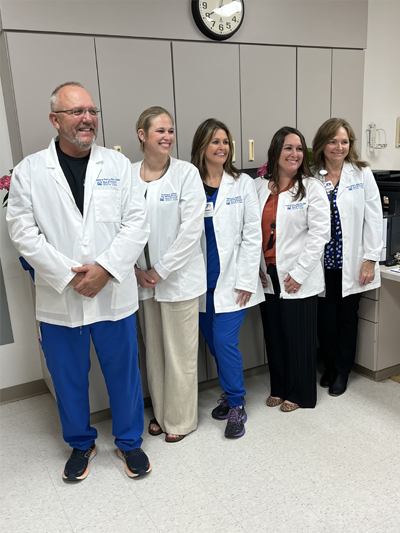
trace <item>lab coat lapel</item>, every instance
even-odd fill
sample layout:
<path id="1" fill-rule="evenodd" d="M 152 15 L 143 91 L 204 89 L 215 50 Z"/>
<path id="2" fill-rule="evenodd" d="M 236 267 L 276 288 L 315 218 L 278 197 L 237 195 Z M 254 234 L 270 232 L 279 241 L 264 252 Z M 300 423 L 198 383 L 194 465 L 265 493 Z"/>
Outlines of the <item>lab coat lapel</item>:
<path id="1" fill-rule="evenodd" d="M 102 169 L 103 158 L 100 151 L 97 146 L 98 145 L 93 144 L 91 151 L 89 160 L 86 172 L 85 182 L 84 201 L 84 218 L 88 211 L 88 209 L 92 196 L 93 190 L 97 179 Z"/>
<path id="2" fill-rule="evenodd" d="M 344 162 L 341 175 L 340 180 L 338 191 L 338 195 L 339 197 L 342 193 L 351 182 L 353 175 L 353 166 L 352 164 L 348 162 Z"/>
<path id="3" fill-rule="evenodd" d="M 47 156 L 46 165 L 51 175 L 55 180 L 66 192 L 74 203 L 76 203 L 67 180 L 60 166 L 56 150 L 55 143 L 58 137 L 52 139 L 48 149 Z"/>
<path id="4" fill-rule="evenodd" d="M 234 182 L 234 178 L 233 177 L 229 175 L 224 171 L 222 178 L 222 179 L 218 193 L 214 211 L 214 213 L 216 213 L 221 205 L 224 203 L 227 196 Z"/>
<path id="5" fill-rule="evenodd" d="M 270 191 L 268 186 L 269 184 L 269 180 L 262 180 L 264 181 L 263 186 L 260 191 L 259 194 L 260 214 L 262 219 L 262 217 L 265 205 L 269 197 L 271 191 Z"/>

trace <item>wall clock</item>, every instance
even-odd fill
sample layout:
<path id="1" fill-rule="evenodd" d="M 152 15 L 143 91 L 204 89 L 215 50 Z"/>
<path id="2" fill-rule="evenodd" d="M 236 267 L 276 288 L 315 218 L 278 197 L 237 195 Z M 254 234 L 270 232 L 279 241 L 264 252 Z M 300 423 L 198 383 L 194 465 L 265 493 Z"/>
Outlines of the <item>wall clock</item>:
<path id="1" fill-rule="evenodd" d="M 228 39 L 237 32 L 243 22 L 244 14 L 244 0 L 192 0 L 192 13 L 196 24 L 202 33 L 209 38 L 220 41 Z"/>

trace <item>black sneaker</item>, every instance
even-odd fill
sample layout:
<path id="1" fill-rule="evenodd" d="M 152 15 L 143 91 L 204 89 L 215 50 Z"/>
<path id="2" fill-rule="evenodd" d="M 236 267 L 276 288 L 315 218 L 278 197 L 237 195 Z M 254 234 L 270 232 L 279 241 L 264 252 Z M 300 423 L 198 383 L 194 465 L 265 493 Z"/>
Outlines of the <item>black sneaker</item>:
<path id="1" fill-rule="evenodd" d="M 118 447 L 117 451 L 119 456 L 126 464 L 126 472 L 128 476 L 132 478 L 136 477 L 140 477 L 145 475 L 151 471 L 151 465 L 147 456 L 144 451 L 140 448 L 127 451 L 121 451 Z"/>
<path id="2" fill-rule="evenodd" d="M 221 420 L 227 419 L 230 408 L 229 407 L 229 401 L 226 397 L 225 393 L 223 393 L 218 401 L 218 406 L 212 410 L 212 416 L 214 419 Z M 243 407 L 246 403 L 246 402 L 243 396 L 241 399 L 243 401 L 242 402 Z"/>
<path id="3" fill-rule="evenodd" d="M 74 481 L 81 480 L 85 479 L 88 475 L 90 471 L 89 466 L 90 461 L 94 458 L 97 452 L 96 446 L 95 444 L 86 450 L 81 450 L 74 448 L 70 457 L 66 464 L 62 475 L 63 479 L 70 481 Z"/>
<path id="4" fill-rule="evenodd" d="M 238 438 L 244 435 L 245 431 L 244 425 L 247 420 L 247 415 L 243 406 L 241 407 L 237 406 L 235 407 L 231 407 L 228 414 L 228 420 L 227 425 L 225 431 L 225 438 Z"/>

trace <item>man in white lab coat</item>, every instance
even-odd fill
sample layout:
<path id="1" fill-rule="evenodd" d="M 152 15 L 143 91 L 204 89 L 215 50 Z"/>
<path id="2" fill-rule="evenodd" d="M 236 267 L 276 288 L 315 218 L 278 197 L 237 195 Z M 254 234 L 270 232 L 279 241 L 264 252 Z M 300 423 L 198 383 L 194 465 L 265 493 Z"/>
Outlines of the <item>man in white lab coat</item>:
<path id="1" fill-rule="evenodd" d="M 113 419 L 113 433 L 119 456 L 126 464 L 126 473 L 131 477 L 141 476 L 152 470 L 149 460 L 141 448 L 144 419 L 141 380 L 138 366 L 135 312 L 138 308 L 137 285 L 133 267 L 148 238 L 149 230 L 143 198 L 138 181 L 132 178 L 130 161 L 120 153 L 94 145 L 98 127 L 98 111 L 91 96 L 78 82 L 68 82 L 56 88 L 51 97 L 50 121 L 59 133 L 51 142 L 49 148 L 27 157 L 14 169 L 9 198 L 7 217 L 10 235 L 18 251 L 34 267 L 36 287 L 36 315 L 41 324 L 42 346 L 55 388 L 64 440 L 74 449 L 63 471 L 63 478 L 70 481 L 83 479 L 89 474 L 89 462 L 95 456 L 97 432 L 90 424 L 88 384 L 90 337 L 94 344 L 107 385 Z"/>

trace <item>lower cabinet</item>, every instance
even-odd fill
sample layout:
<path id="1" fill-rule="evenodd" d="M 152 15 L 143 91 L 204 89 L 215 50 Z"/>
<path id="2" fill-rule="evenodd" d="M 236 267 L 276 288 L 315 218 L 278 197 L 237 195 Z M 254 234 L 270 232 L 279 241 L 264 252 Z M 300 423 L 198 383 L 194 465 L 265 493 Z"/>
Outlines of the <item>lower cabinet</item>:
<path id="1" fill-rule="evenodd" d="M 361 298 L 359 312 L 359 324 L 357 348 L 355 363 L 366 370 L 367 375 L 375 379 L 383 379 L 397 373 L 400 367 L 400 330 L 399 326 L 400 308 L 400 282 L 387 279 L 383 277 L 381 288 L 365 292 Z"/>

